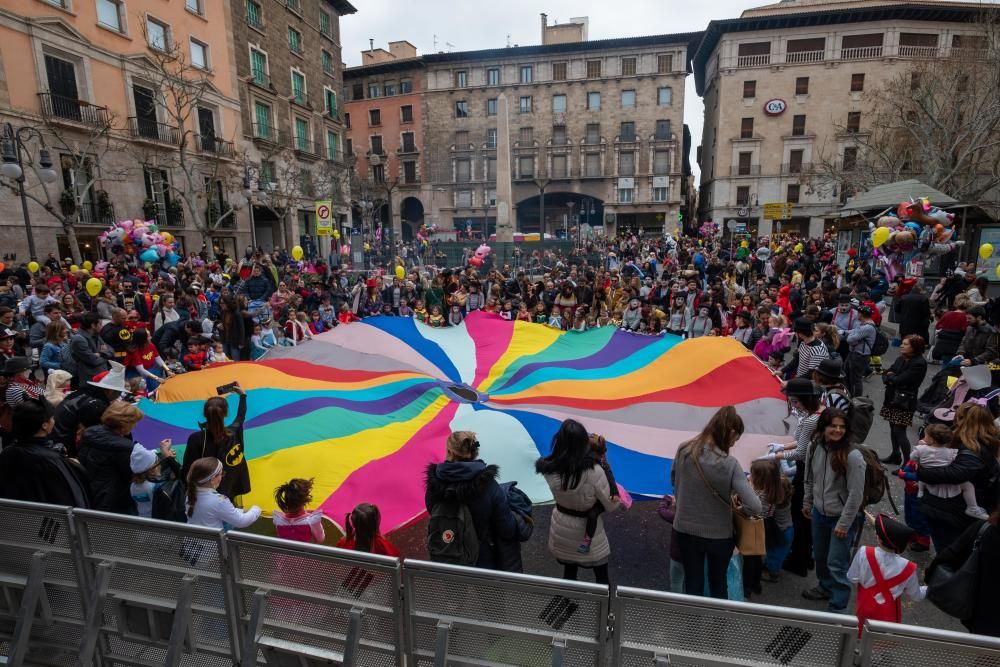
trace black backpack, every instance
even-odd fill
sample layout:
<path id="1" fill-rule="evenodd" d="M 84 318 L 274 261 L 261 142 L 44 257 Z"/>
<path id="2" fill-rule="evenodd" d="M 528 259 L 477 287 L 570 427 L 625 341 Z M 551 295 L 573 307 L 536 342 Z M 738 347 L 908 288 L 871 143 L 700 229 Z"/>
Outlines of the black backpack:
<path id="1" fill-rule="evenodd" d="M 889 347 L 889 340 L 880 328 L 876 326 L 876 336 L 870 354 L 874 356 L 880 356 L 886 353 Z"/>
<path id="2" fill-rule="evenodd" d="M 431 509 L 427 532 L 427 549 L 431 561 L 458 565 L 475 566 L 479 557 L 479 539 L 468 504 L 446 501 L 435 504 Z"/>
<path id="3" fill-rule="evenodd" d="M 869 398 L 861 396 L 851 398 L 845 391 L 838 389 L 832 389 L 827 393 L 837 395 L 849 400 L 850 404 L 848 414 L 852 436 L 855 442 L 864 442 L 871 429 L 874 418 L 874 402 Z"/>
<path id="4" fill-rule="evenodd" d="M 168 466 L 168 473 L 169 479 L 154 490 L 152 501 L 152 518 L 183 523 L 187 523 L 186 500 L 186 483 Z"/>

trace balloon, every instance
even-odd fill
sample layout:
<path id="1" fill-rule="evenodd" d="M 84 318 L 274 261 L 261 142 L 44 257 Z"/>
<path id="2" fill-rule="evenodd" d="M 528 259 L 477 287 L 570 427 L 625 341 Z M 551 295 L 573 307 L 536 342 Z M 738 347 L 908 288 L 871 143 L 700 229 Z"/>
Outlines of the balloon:
<path id="1" fill-rule="evenodd" d="M 73 266 L 72 264 L 69 270 L 74 273 L 80 270 L 80 267 L 74 264 Z"/>
<path id="2" fill-rule="evenodd" d="M 794 247 L 794 251 L 797 253 L 801 253 L 803 250 L 803 244 L 801 243 L 797 243 Z"/>
<path id="3" fill-rule="evenodd" d="M 979 251 L 979 256 L 984 260 L 988 259 L 993 256 L 994 249 L 992 245 L 988 243 L 985 243 L 980 246 Z"/>
<path id="4" fill-rule="evenodd" d="M 292 248 L 292 257 L 297 261 L 301 260 L 304 256 L 304 252 L 301 246 L 297 245 Z"/>
<path id="5" fill-rule="evenodd" d="M 879 227 L 872 233 L 871 240 L 874 248 L 880 248 L 888 239 L 890 235 L 890 230 L 886 227 Z"/>
<path id="6" fill-rule="evenodd" d="M 746 240 L 742 240 L 740 246 L 742 248 L 748 248 L 748 241 Z"/>
<path id="7" fill-rule="evenodd" d="M 159 255 L 156 249 L 151 248 L 146 250 L 139 255 L 140 260 L 144 262 L 155 262 L 159 259 Z"/>
<path id="8" fill-rule="evenodd" d="M 2 272 L 5 268 L 5 264 L 2 262 L 0 262 L 0 272 Z"/>
<path id="9" fill-rule="evenodd" d="M 341 235 L 339 230 L 335 230 L 337 229 L 333 230 L 332 234 L 334 238 L 339 240 Z"/>
<path id="10" fill-rule="evenodd" d="M 103 287 L 103 284 L 101 280 L 97 278 L 89 278 L 86 283 L 86 290 L 89 295 L 93 297 L 98 295 L 101 291 Z"/>
<path id="11" fill-rule="evenodd" d="M 39 270 L 39 264 L 35 261 L 30 261 L 27 266 L 28 270 L 32 273 L 37 273 Z"/>
<path id="12" fill-rule="evenodd" d="M 170 266 L 173 267 L 177 265 L 180 260 L 180 256 L 172 251 L 166 254 L 166 258 Z"/>
<path id="13" fill-rule="evenodd" d="M 476 256 L 474 256 L 470 258 L 469 263 L 473 266 L 474 266 L 478 267 L 482 265 L 483 261 L 480 257 Z"/>
<path id="14" fill-rule="evenodd" d="M 1000 266 L 999 264 L 996 268 L 996 274 L 999 279 L 1000 277 Z"/>
<path id="15" fill-rule="evenodd" d="M 86 260 L 82 263 L 82 267 L 86 270 L 90 271 L 93 267 L 93 266 L 92 262 L 90 260 Z"/>
<path id="16" fill-rule="evenodd" d="M 346 244 L 343 244 L 341 248 L 341 254 L 344 255 L 349 255 L 350 253 L 350 246 Z"/>
<path id="17" fill-rule="evenodd" d="M 397 266 L 395 270 L 395 273 L 396 277 L 402 280 L 405 276 L 405 272 L 403 267 L 401 266 Z"/>
<path id="18" fill-rule="evenodd" d="M 166 244 L 170 244 L 174 242 L 174 238 L 170 232 L 161 232 L 161 238 L 162 242 Z"/>

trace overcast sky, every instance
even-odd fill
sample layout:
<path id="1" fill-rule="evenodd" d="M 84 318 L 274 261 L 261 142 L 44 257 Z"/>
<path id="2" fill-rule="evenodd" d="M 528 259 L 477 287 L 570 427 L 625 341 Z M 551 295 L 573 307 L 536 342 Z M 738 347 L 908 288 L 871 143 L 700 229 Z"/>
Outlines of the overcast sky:
<path id="1" fill-rule="evenodd" d="M 414 44 L 420 54 L 442 51 L 460 51 L 502 47 L 509 43 L 524 46 L 541 42 L 540 12 L 547 13 L 550 23 L 580 16 L 589 16 L 589 40 L 703 30 L 710 20 L 736 17 L 747 8 L 769 4 L 773 0 L 702 0 L 698 2 L 679 0 L 619 0 L 615 2 L 585 2 L 565 0 L 504 0 L 496 1 L 448 0 L 354 0 L 358 13 L 341 18 L 343 57 L 348 66 L 360 65 L 360 51 L 369 49 L 369 39 L 373 39 L 376 47 L 386 48 L 389 41 L 406 40 Z M 694 149 L 701 141 L 703 104 L 694 89 L 693 76 L 688 76 L 685 99 L 685 121 L 691 129 L 693 143 L 691 161 L 697 174 Z"/>

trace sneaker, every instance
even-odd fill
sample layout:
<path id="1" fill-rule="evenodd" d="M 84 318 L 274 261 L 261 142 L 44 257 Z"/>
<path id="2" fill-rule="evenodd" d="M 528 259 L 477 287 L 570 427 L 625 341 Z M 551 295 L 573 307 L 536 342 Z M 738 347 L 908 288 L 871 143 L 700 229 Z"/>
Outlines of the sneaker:
<path id="1" fill-rule="evenodd" d="M 579 545 L 577 549 L 578 553 L 584 554 L 588 554 L 590 551 L 590 542 L 584 542 Z"/>
<path id="2" fill-rule="evenodd" d="M 989 517 L 989 513 L 982 508 L 978 506 L 971 506 L 966 508 L 965 513 L 966 515 L 982 520 L 987 520 Z"/>
<path id="3" fill-rule="evenodd" d="M 808 600 L 816 601 L 829 600 L 832 594 L 819 586 L 814 587 L 814 588 L 802 591 L 802 597 Z"/>

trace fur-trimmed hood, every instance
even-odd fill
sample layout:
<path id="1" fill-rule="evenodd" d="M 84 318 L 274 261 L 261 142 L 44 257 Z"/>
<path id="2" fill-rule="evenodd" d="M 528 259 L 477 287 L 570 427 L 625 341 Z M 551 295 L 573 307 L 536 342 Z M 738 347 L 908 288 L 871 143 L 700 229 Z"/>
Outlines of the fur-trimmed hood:
<path id="1" fill-rule="evenodd" d="M 425 478 L 428 502 L 438 502 L 443 501 L 468 503 L 482 496 L 490 484 L 496 480 L 499 474 L 499 467 L 495 465 L 488 465 L 480 459 L 471 461 L 432 463 L 427 466 Z"/>

